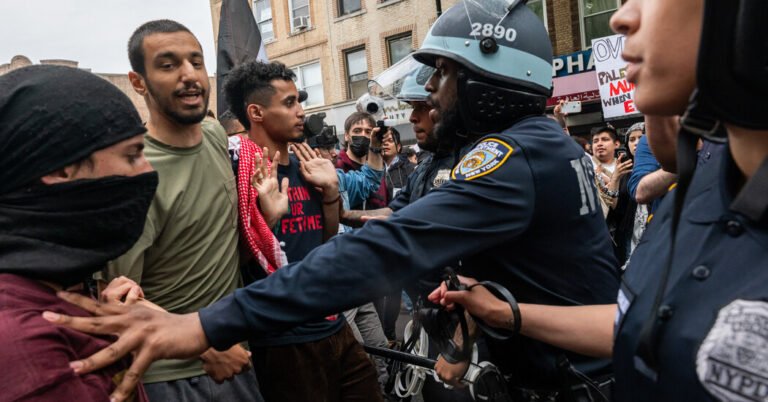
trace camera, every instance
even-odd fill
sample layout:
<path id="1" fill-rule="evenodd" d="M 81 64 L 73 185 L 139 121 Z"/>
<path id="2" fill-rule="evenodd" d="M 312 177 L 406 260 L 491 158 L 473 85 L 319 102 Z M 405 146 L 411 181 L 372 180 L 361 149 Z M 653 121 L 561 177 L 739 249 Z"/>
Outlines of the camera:
<path id="1" fill-rule="evenodd" d="M 326 114 L 321 112 L 305 117 L 302 141 L 306 141 L 311 148 L 322 147 L 329 147 L 334 146 L 339 142 L 336 133 L 335 126 L 329 126 L 324 121 Z"/>
<path id="2" fill-rule="evenodd" d="M 356 103 L 356 109 L 361 112 L 366 112 L 374 116 L 375 119 L 379 120 L 384 117 L 384 106 L 383 99 L 369 94 L 365 94 L 360 97 Z"/>

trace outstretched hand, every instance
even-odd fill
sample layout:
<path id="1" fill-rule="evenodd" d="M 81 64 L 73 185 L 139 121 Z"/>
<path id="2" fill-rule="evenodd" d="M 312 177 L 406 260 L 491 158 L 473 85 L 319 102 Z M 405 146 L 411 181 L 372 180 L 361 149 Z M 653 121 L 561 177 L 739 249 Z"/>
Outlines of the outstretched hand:
<path id="1" fill-rule="evenodd" d="M 300 171 L 305 180 L 310 184 L 323 190 L 324 192 L 328 190 L 338 190 L 338 177 L 334 166 L 329 160 L 322 158 L 312 149 L 305 143 L 291 144 L 294 153 L 300 162 Z"/>
<path id="2" fill-rule="evenodd" d="M 278 179 L 278 170 L 276 162 L 273 163 L 270 170 L 267 165 L 267 158 L 256 155 L 255 159 L 254 174 L 251 180 L 251 184 L 258 191 L 258 200 L 260 209 L 265 220 L 270 228 L 274 226 L 289 210 L 289 199 L 286 191 L 290 180 L 284 177 L 281 183 Z M 280 152 L 276 151 L 273 161 L 279 161 L 280 159 Z M 263 155 L 269 155 L 269 150 L 266 146 L 263 150 Z"/>
<path id="3" fill-rule="evenodd" d="M 130 305 L 105 304 L 81 295 L 65 292 L 58 292 L 59 297 L 82 308 L 95 316 L 91 317 L 74 317 L 46 311 L 42 316 L 52 323 L 87 333 L 102 335 L 116 335 L 119 339 L 109 346 L 85 359 L 70 362 L 70 367 L 78 374 L 85 374 L 105 368 L 133 352 L 133 362 L 126 372 L 122 381 L 111 395 L 111 399 L 118 402 L 124 401 L 130 396 L 151 363 L 159 359 L 178 358 L 195 358 L 206 350 L 209 346 L 197 313 L 178 315 L 152 309 L 139 304 Z"/>
<path id="4" fill-rule="evenodd" d="M 617 162 L 618 162 L 616 167 L 613 172 L 611 176 L 611 180 L 618 183 L 621 179 L 623 177 L 628 174 L 632 172 L 633 166 L 633 160 L 624 156 L 625 155 L 620 155 Z"/>

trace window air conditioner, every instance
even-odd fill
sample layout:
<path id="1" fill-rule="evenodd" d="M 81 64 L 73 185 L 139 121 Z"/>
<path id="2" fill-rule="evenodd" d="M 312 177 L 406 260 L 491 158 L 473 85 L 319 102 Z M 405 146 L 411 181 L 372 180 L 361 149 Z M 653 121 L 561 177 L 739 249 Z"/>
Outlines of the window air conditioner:
<path id="1" fill-rule="evenodd" d="M 293 24 L 294 30 L 300 30 L 307 29 L 309 26 L 310 21 L 309 20 L 309 16 L 300 16 L 293 19 Z"/>

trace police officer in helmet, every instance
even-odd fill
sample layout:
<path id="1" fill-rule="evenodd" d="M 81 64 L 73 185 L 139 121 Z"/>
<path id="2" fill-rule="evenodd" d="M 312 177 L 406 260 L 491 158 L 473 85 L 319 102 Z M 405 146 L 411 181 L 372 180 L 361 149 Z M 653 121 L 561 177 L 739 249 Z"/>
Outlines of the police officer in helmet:
<path id="1" fill-rule="evenodd" d="M 596 356 L 612 356 L 616 374 L 615 399 L 625 401 L 752 401 L 768 399 L 765 362 L 768 357 L 768 341 L 765 324 L 768 320 L 768 274 L 765 269 L 768 256 L 768 120 L 765 116 L 768 104 L 764 95 L 768 87 L 768 61 L 766 54 L 768 39 L 768 3 L 761 0 L 730 1 L 726 0 L 630 0 L 611 18 L 612 29 L 627 36 L 622 57 L 628 62 L 627 78 L 636 85 L 635 102 L 643 113 L 659 116 L 683 115 L 677 141 L 678 189 L 662 203 L 626 269 L 616 305 L 567 308 L 536 305 L 520 305 L 522 333 L 558 346 Z M 510 311 L 496 314 L 504 304 L 484 291 L 441 292 L 439 301 L 449 304 L 457 303 L 490 321 L 510 319 Z M 696 167 L 695 149 L 699 138 L 728 143 L 726 152 L 701 167 Z M 668 140 L 662 132 L 648 130 L 649 144 Z"/>
<path id="2" fill-rule="evenodd" d="M 210 346 L 224 348 L 255 334 L 286 327 L 319 316 L 335 313 L 388 293 L 424 275 L 460 260 L 467 275 L 495 282 L 511 290 L 518 302 L 571 306 L 613 303 L 618 289 L 618 269 L 600 210 L 589 161 L 579 146 L 563 134 L 558 124 L 542 115 L 551 85 L 551 46 L 543 24 L 533 12 L 519 2 L 496 1 L 466 1 L 448 10 L 437 20 L 415 57 L 437 68 L 427 85 L 439 135 L 463 136 L 470 144 L 451 173 L 451 180 L 384 220 L 372 220 L 355 232 L 338 237 L 315 249 L 302 261 L 287 266 L 195 314 L 181 316 L 124 306 L 101 308 L 97 331 L 120 335 L 115 351 L 136 351 L 134 368 L 139 374 L 152 359 L 189 356 Z M 582 398 L 585 377 L 599 381 L 610 374 L 609 362 L 570 352 L 518 334 L 506 341 L 489 342 L 493 361 L 507 377 L 513 392 L 526 398 Z M 64 318 L 58 321 L 75 328 L 94 330 L 92 320 Z M 106 352 L 91 357 L 85 367 L 99 367 L 113 358 Z M 135 381 L 128 377 L 115 395 L 119 401 Z M 87 301 L 68 296 L 86 308 L 95 309 Z M 518 329 L 506 322 L 509 333 Z"/>

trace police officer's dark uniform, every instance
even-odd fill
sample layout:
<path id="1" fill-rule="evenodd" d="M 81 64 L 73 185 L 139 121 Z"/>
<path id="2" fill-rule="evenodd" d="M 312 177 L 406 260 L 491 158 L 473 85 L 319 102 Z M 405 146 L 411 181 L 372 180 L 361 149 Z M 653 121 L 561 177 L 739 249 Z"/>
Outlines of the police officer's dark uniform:
<path id="1" fill-rule="evenodd" d="M 420 276 L 461 259 L 470 277 L 498 282 L 512 291 L 519 302 L 559 305 L 609 304 L 615 301 L 619 283 L 617 266 L 595 189 L 589 161 L 580 147 L 564 134 L 556 122 L 541 116 L 551 85 L 551 46 L 545 29 L 536 15 L 525 7 L 518 7 L 506 16 L 506 2 L 487 1 L 480 10 L 476 2 L 457 6 L 445 12 L 433 27 L 416 57 L 432 65 L 437 54 L 460 62 L 464 79 L 459 80 L 459 96 L 463 122 L 468 132 L 493 132 L 479 138 L 452 171 L 452 179 L 383 221 L 372 221 L 353 233 L 338 237 L 311 252 L 302 262 L 289 265 L 199 313 L 208 341 L 219 349 L 253 334 L 339 311 L 387 293 Z M 557 368 L 557 359 L 564 356 L 582 373 L 595 377 L 610 371 L 608 362 L 563 351 L 522 336 L 509 341 L 491 344 L 493 360 L 517 387 L 556 392 L 574 383 Z M 484 96 L 503 97 L 497 105 L 511 108 L 491 122 L 509 124 L 494 130 L 492 123 L 476 130 L 474 117 L 466 114 L 466 101 L 475 101 Z M 479 42 L 472 34 L 471 22 L 504 26 L 503 39 L 512 28 L 521 32 L 516 41 L 500 41 L 495 52 L 481 53 Z M 513 76 L 493 73 L 497 67 L 504 71 L 514 70 Z M 521 64 L 510 67 L 510 56 Z M 490 74 L 481 75 L 483 66 L 488 66 Z M 466 57 L 460 57 L 466 46 Z"/>
<path id="2" fill-rule="evenodd" d="M 765 401 L 768 397 L 768 241 L 768 159 L 738 194 L 734 189 L 741 176 L 728 150 L 697 169 L 685 196 L 685 204 L 675 205 L 673 198 L 681 196 L 681 184 L 672 196 L 666 198 L 633 255 L 624 277 L 618 301 L 619 309 L 618 333 L 614 349 L 617 399 L 631 401 Z M 764 49 L 768 32 L 763 26 L 768 10 L 764 2 L 733 2 L 706 0 L 703 36 L 700 48 L 698 79 L 699 92 L 683 121 L 682 141 L 678 149 L 679 172 L 694 165 L 695 126 L 709 130 L 714 119 L 742 127 L 766 130 L 768 126 L 765 111 L 768 107 L 763 91 L 768 87 L 767 66 L 753 63 L 755 55 L 748 47 Z M 673 236 L 672 222 L 676 213 L 679 218 L 677 233 Z M 738 52 L 732 51 L 737 39 L 743 48 Z M 739 77 L 754 77 L 747 84 Z M 674 255 L 669 259 L 674 240 Z M 685 141 L 690 146 L 681 148 Z"/>

